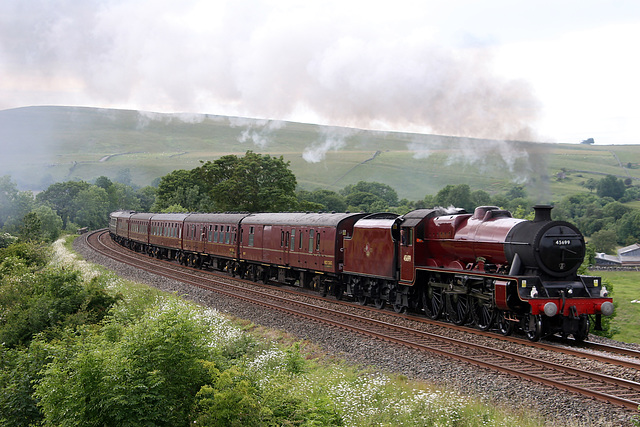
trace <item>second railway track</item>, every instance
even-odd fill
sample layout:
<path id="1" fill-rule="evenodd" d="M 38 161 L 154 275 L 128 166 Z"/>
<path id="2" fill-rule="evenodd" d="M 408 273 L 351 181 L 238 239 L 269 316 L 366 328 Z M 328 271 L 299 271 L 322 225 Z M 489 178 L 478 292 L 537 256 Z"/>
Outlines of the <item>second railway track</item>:
<path id="1" fill-rule="evenodd" d="M 339 308 L 331 308 L 294 300 L 285 296 L 266 291 L 262 288 L 237 284 L 237 279 L 208 275 L 204 276 L 198 271 L 189 271 L 172 263 L 161 263 L 118 247 L 118 251 L 111 247 L 107 232 L 88 235 L 88 243 L 105 255 L 146 270 L 216 292 L 222 293 L 276 310 L 398 344 L 460 360 L 475 365 L 611 403 L 634 411 L 640 404 L 640 382 L 625 377 L 637 378 L 639 365 L 637 360 L 621 359 L 599 355 L 593 356 L 585 352 L 578 353 L 575 358 L 599 357 L 601 362 L 625 367 L 630 373 L 624 377 L 608 375 L 553 362 L 543 359 L 538 355 L 532 357 L 473 343 L 468 340 L 457 339 L 371 318 L 365 315 L 349 313 Z M 546 344 L 535 344 L 548 350 L 555 348 Z M 572 353 L 576 350 L 561 350 L 566 353 Z"/>

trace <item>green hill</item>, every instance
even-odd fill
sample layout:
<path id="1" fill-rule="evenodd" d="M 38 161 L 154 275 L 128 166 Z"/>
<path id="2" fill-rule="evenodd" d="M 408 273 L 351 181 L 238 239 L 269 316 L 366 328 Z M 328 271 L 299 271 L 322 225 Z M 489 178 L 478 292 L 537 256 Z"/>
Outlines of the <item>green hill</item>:
<path id="1" fill-rule="evenodd" d="M 436 192 L 447 184 L 469 184 L 473 190 L 480 189 L 496 193 L 516 185 L 526 185 L 531 196 L 545 203 L 578 191 L 588 191 L 582 184 L 589 178 L 600 179 L 605 173 L 640 181 L 640 149 L 632 145 L 611 146 L 556 144 L 501 141 L 403 133 L 369 131 L 295 123 L 206 115 L 172 115 L 123 110 L 71 107 L 28 107 L 0 111 L 0 175 L 11 175 L 22 189 L 40 190 L 57 181 L 80 179 L 91 181 L 101 175 L 142 186 L 175 169 L 190 169 L 226 154 L 244 154 L 247 150 L 288 159 L 302 189 L 312 190 L 318 188 L 337 190 L 362 180 L 383 182 L 395 188 L 401 198 L 415 200 Z"/>

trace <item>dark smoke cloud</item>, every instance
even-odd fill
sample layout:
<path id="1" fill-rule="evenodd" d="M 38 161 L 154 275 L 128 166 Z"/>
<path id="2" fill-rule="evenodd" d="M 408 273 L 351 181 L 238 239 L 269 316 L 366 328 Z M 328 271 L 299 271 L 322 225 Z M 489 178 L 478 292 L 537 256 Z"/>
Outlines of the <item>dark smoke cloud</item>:
<path id="1" fill-rule="evenodd" d="M 280 8 L 269 2 L 247 1 L 226 2 L 150 0 L 131 1 L 105 0 L 71 1 L 7 0 L 0 7 L 0 82 L 0 108 L 43 103 L 137 108 L 152 111 L 195 112 L 276 119 L 308 118 L 320 123 L 361 128 L 398 129 L 497 139 L 534 139 L 533 128 L 540 106 L 526 82 L 501 78 L 492 71 L 491 49 L 474 44 L 452 47 L 438 46 L 427 24 L 420 26 L 420 19 L 428 15 L 427 6 L 415 2 L 416 17 L 387 13 L 381 8 L 372 23 L 358 19 L 358 10 L 338 8 L 338 3 L 311 2 L 308 10 L 292 2 Z M 397 26 L 405 19 L 408 25 Z M 246 135 L 258 143 L 253 134 Z M 332 6 L 337 10 L 326 12 Z"/>

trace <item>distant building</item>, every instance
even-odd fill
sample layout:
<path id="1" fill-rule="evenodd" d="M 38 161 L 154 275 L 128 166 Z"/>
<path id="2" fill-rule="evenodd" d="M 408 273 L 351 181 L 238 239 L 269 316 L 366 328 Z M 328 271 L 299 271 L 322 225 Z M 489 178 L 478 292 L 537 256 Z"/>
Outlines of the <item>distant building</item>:
<path id="1" fill-rule="evenodd" d="M 580 142 L 582 143 L 580 144 L 585 144 L 590 145 L 595 143 L 594 139 L 593 138 L 589 138 Z"/>
<path id="2" fill-rule="evenodd" d="M 640 266 L 640 244 L 637 243 L 617 250 L 617 256 L 607 255 L 603 253 L 596 253 L 596 266 L 618 266 L 623 267 L 625 266 L 636 267 Z"/>

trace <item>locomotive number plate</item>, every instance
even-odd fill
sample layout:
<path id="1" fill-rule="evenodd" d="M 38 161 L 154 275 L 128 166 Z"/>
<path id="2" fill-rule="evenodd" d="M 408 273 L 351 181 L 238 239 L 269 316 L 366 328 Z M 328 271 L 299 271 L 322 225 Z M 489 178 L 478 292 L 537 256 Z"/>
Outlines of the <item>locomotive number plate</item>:
<path id="1" fill-rule="evenodd" d="M 411 255 L 404 255 L 403 260 L 403 261 L 408 262 L 412 261 L 411 260 Z"/>
<path id="2" fill-rule="evenodd" d="M 555 245 L 569 245 L 571 244 L 571 240 L 566 239 L 564 240 L 560 240 L 560 239 L 555 241 Z"/>

